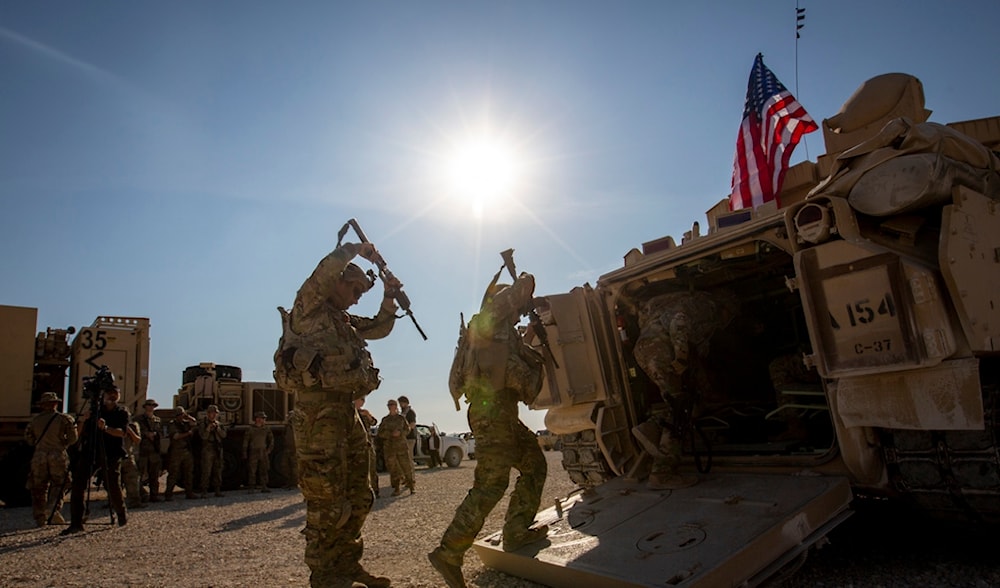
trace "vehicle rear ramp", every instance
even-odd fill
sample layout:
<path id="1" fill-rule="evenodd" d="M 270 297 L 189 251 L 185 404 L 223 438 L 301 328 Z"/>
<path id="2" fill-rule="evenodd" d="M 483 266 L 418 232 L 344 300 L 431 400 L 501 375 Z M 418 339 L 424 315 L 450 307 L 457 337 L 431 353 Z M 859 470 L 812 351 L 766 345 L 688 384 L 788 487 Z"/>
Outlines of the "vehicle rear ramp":
<path id="1" fill-rule="evenodd" d="M 550 525 L 549 538 L 512 553 L 503 552 L 500 531 L 476 542 L 474 546 L 485 566 L 556 588 L 623 587 L 688 587 L 755 586 L 768 579 L 850 515 L 851 490 L 847 478 L 818 476 L 707 474 L 693 487 L 676 490 L 649 490 L 644 483 L 621 477 L 569 498 L 538 514 L 536 523 Z"/>

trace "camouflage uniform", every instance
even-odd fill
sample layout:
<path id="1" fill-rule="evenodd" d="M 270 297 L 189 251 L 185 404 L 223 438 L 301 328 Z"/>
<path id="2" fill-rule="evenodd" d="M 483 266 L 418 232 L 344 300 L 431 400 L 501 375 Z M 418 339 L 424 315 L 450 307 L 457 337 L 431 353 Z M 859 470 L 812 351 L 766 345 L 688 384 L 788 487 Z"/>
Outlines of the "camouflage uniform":
<path id="1" fill-rule="evenodd" d="M 227 435 L 224 425 L 217 420 L 212 420 L 207 416 L 200 421 L 198 428 L 198 433 L 201 443 L 200 465 L 201 469 L 201 491 L 203 499 L 207 494 L 210 483 L 216 496 L 222 496 L 221 488 L 222 482 L 222 470 L 224 462 L 223 442 Z M 214 411 L 217 416 L 218 408 L 211 404 L 207 410 L 210 415 Z"/>
<path id="2" fill-rule="evenodd" d="M 380 497 L 379 478 L 377 468 L 377 460 L 375 448 L 375 438 L 370 438 L 370 465 L 369 469 L 370 483 L 375 496 Z M 378 421 L 370 412 L 359 407 L 359 415 L 366 429 L 370 432 L 372 427 L 378 424 Z"/>
<path id="3" fill-rule="evenodd" d="M 270 456 L 274 447 L 274 436 L 269 426 L 265 425 L 258 426 L 255 424 L 249 428 L 244 437 L 243 448 L 243 457 L 248 460 L 248 488 L 256 489 L 259 475 L 260 489 L 265 492 L 269 492 L 268 485 L 270 462 Z"/>
<path id="4" fill-rule="evenodd" d="M 194 462 L 191 444 L 191 439 L 195 432 L 195 423 L 193 418 L 181 409 L 175 409 L 175 417 L 169 424 L 168 432 L 170 437 L 168 474 L 164 496 L 166 501 L 172 500 L 173 490 L 177 484 L 185 488 L 186 498 L 194 498 Z"/>
<path id="5" fill-rule="evenodd" d="M 136 463 L 134 452 L 136 445 L 131 436 L 126 436 L 123 440 L 125 455 L 121 461 L 121 471 L 122 479 L 125 491 L 126 505 L 129 508 L 140 508 L 143 506 L 141 496 L 141 487 L 140 472 Z M 129 426 L 135 435 L 139 435 L 137 423 L 129 423 Z"/>
<path id="6" fill-rule="evenodd" d="M 78 435 L 73 417 L 55 410 L 56 406 L 60 402 L 53 392 L 50 397 L 48 393 L 43 395 L 41 404 L 49 404 L 53 410 L 45 410 L 32 419 L 25 431 L 25 440 L 35 448 L 31 461 L 28 485 L 31 492 L 33 517 L 38 527 L 47 524 L 49 514 L 54 512 L 53 522 L 63 522 L 60 512 L 69 468 L 69 458 L 66 449 L 77 441 Z"/>
<path id="7" fill-rule="evenodd" d="M 473 486 L 457 510 L 437 549 L 429 555 L 431 562 L 444 576 L 450 586 L 464 586 L 460 568 L 464 555 L 483 526 L 486 518 L 503 496 L 509 484 L 511 467 L 521 472 L 510 498 L 503 528 L 504 550 L 513 550 L 546 537 L 547 526 L 529 530 L 538 509 L 547 471 L 546 460 L 535 436 L 518 418 L 518 402 L 531 403 L 541 388 L 542 358 L 523 342 L 516 326 L 532 299 L 535 278 L 523 272 L 512 286 L 502 289 L 484 303 L 483 308 L 469 321 L 466 350 L 461 344 L 457 353 L 466 353 L 463 390 L 468 404 L 468 421 L 477 443 Z"/>
<path id="8" fill-rule="evenodd" d="M 161 420 L 159 416 L 142 414 L 135 417 L 134 422 L 139 426 L 141 438 L 139 449 L 138 467 L 140 476 L 146 476 L 149 487 L 148 498 L 149 502 L 158 502 L 159 480 L 162 470 L 162 460 L 160 452 Z"/>
<path id="9" fill-rule="evenodd" d="M 283 436 L 283 445 L 282 456 L 287 474 L 285 489 L 291 489 L 297 487 L 298 483 L 298 472 L 295 439 L 292 423 L 294 415 L 294 411 L 290 411 L 286 418 Z"/>
<path id="10" fill-rule="evenodd" d="M 311 586 L 350 586 L 353 578 L 372 586 L 388 586 L 388 580 L 380 581 L 369 576 L 359 564 L 363 553 L 361 529 L 374 501 L 369 479 L 371 447 L 369 430 L 360 419 L 354 401 L 378 387 L 379 379 L 365 340 L 386 337 L 394 327 L 396 306 L 390 297 L 384 298 L 377 315 L 373 319 L 351 315 L 345 310 L 362 295 L 356 291 L 354 301 L 335 300 L 348 285 L 364 279 L 364 272 L 350 261 L 363 246 L 346 243 L 326 256 L 300 287 L 290 314 L 282 309 L 283 333 L 275 354 L 275 381 L 283 389 L 297 393 L 293 423 L 298 460 L 299 484 L 307 507 L 305 560 L 311 571 Z M 358 283 L 361 294 L 369 288 Z"/>
<path id="11" fill-rule="evenodd" d="M 650 481 L 652 485 L 682 484 L 687 485 L 697 480 L 666 480 L 676 475 L 681 456 L 678 425 L 689 419 L 698 395 L 711 387 L 705 366 L 711 338 L 718 331 L 728 325 L 737 312 L 738 304 L 735 296 L 727 292 L 710 293 L 695 291 L 691 292 L 673 292 L 651 298 L 640 311 L 639 324 L 641 330 L 633 351 L 636 360 L 643 370 L 658 387 L 666 405 L 661 412 L 633 429 L 636 438 L 653 457 L 653 467 Z"/>
<path id="12" fill-rule="evenodd" d="M 406 419 L 401 413 L 385 415 L 378 426 L 378 436 L 382 440 L 384 460 L 390 475 L 390 483 L 393 489 L 393 496 L 399 495 L 401 484 L 405 484 L 413 494 L 415 487 L 412 455 L 409 448 L 406 435 L 409 430 L 409 426 Z M 399 434 L 393 437 L 393 433 Z"/>

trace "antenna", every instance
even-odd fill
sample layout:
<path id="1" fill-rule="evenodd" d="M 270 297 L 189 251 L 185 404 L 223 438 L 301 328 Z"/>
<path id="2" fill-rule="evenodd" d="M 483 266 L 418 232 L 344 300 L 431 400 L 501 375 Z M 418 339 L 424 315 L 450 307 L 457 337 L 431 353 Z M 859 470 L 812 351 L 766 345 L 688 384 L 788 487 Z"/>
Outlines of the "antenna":
<path id="1" fill-rule="evenodd" d="M 795 38 L 794 60 L 795 64 L 795 96 L 802 105 L 801 96 L 798 83 L 799 79 L 798 71 L 799 59 L 798 42 L 800 38 L 800 31 L 804 26 L 806 9 L 799 6 L 799 0 L 796 0 L 796 15 Z M 806 160 L 809 160 L 808 139 L 804 134 L 801 141 L 805 149 Z"/>

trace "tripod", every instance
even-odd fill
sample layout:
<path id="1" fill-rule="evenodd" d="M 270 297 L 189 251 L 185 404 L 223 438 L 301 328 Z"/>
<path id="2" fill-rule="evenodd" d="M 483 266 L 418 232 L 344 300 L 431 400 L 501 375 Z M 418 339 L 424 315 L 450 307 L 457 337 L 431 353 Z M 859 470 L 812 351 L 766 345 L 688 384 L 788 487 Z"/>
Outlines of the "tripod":
<path id="1" fill-rule="evenodd" d="M 80 442 L 81 448 L 72 469 L 71 512 L 71 526 L 62 533 L 69 534 L 82 531 L 83 522 L 89 517 L 92 485 L 91 480 L 96 470 L 100 472 L 109 501 L 113 508 L 109 509 L 109 524 L 115 525 L 116 509 L 120 509 L 118 524 L 123 526 L 126 520 L 122 503 L 120 484 L 111 474 L 114 463 L 109 458 L 105 441 L 105 430 L 99 426 L 103 419 L 101 394 L 91 394 L 91 404 L 88 417 L 84 424 Z M 105 390 L 104 393 L 111 393 L 113 390 Z"/>

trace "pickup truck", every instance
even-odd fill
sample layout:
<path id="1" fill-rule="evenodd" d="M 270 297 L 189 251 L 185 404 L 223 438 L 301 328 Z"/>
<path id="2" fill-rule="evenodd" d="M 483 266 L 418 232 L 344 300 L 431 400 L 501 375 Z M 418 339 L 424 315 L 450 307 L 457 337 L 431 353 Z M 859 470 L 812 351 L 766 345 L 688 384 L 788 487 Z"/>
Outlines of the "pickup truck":
<path id="1" fill-rule="evenodd" d="M 457 467 L 466 456 L 468 451 L 465 441 L 459 436 L 440 433 L 440 453 L 443 463 L 450 467 Z M 417 424 L 418 442 L 415 447 L 414 461 L 419 465 L 429 466 L 430 462 L 429 451 L 429 440 L 432 434 L 432 425 Z M 373 442 L 375 443 L 377 471 L 382 472 L 386 471 L 381 442 L 377 435 L 377 426 L 372 427 Z"/>

